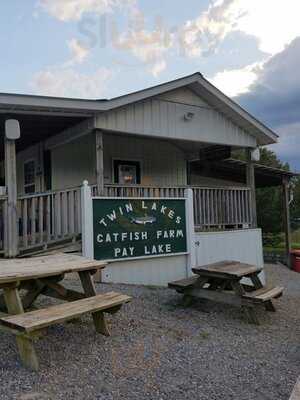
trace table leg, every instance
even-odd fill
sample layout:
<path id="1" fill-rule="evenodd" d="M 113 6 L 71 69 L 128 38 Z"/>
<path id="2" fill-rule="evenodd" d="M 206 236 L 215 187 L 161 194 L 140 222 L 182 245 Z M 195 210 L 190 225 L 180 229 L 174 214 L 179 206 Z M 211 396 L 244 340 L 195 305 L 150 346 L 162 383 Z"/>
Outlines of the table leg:
<path id="1" fill-rule="evenodd" d="M 255 288 L 256 289 L 260 289 L 264 287 L 258 275 L 256 274 L 254 274 L 250 276 L 250 278 Z M 270 300 L 265 303 L 265 309 L 268 311 L 275 312 L 276 310 L 274 305 L 273 304 L 272 300 Z"/>
<path id="2" fill-rule="evenodd" d="M 6 302 L 5 304 L 4 294 L 0 294 L 0 311 L 4 313 L 7 313 Z"/>
<path id="3" fill-rule="evenodd" d="M 31 339 L 28 336 L 22 335 L 16 337 L 16 340 L 21 360 L 22 360 L 23 364 L 33 370 L 37 371 L 39 368 L 39 364 L 35 349 Z M 4 297 L 8 312 L 10 314 L 14 315 L 24 313 L 22 302 L 17 287 L 10 287 L 8 288 L 4 288 Z"/>
<path id="4" fill-rule="evenodd" d="M 64 286 L 60 284 L 55 282 L 51 282 L 50 280 L 43 280 L 44 283 L 45 281 L 45 288 L 43 292 L 44 295 L 47 296 L 70 302 L 82 299 L 87 297 L 83 293 L 77 292 L 77 291 L 65 288 Z"/>
<path id="5" fill-rule="evenodd" d="M 86 297 L 91 297 L 96 295 L 97 294 L 94 283 L 93 279 L 89 271 L 83 271 L 78 273 L 85 293 Z M 99 312 L 92 313 L 92 315 L 96 331 L 106 336 L 110 336 L 110 333 L 103 312 L 99 311 Z"/>
<path id="6" fill-rule="evenodd" d="M 191 303 L 192 305 L 194 299 L 193 298 L 193 297 L 188 294 L 185 294 L 184 292 L 182 302 L 183 307 L 187 307 L 191 306 Z"/>
<path id="7" fill-rule="evenodd" d="M 191 295 L 189 293 L 189 289 L 188 289 L 183 292 L 183 306 L 185 307 L 189 307 L 193 302 L 195 298 Z M 203 288 L 204 285 L 208 282 L 208 278 L 199 276 L 199 277 L 195 283 L 193 285 L 193 289 L 198 288 Z"/>
<path id="8" fill-rule="evenodd" d="M 27 292 L 23 298 L 22 297 L 23 308 L 26 309 L 30 308 L 33 304 L 37 298 L 43 291 L 45 287 L 45 286 L 42 282 L 36 281 L 31 282 L 31 284 L 29 288 L 28 286 Z"/>
<path id="9" fill-rule="evenodd" d="M 259 325 L 259 322 L 257 316 L 255 312 L 254 307 L 248 306 L 242 306 L 243 309 L 249 322 L 254 324 Z M 231 281 L 231 283 L 232 289 L 233 289 L 237 296 L 242 297 L 245 293 L 245 291 L 240 281 Z"/>

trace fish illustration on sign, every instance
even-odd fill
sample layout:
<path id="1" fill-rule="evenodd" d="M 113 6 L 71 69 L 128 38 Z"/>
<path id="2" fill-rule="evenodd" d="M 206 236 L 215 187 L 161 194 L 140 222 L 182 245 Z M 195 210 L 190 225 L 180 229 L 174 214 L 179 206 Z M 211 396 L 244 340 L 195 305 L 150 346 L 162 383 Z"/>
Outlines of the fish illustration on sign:
<path id="1" fill-rule="evenodd" d="M 139 225 L 154 224 L 152 223 L 156 222 L 156 218 L 152 216 L 147 216 L 143 217 L 133 217 L 131 220 L 131 222 Z"/>

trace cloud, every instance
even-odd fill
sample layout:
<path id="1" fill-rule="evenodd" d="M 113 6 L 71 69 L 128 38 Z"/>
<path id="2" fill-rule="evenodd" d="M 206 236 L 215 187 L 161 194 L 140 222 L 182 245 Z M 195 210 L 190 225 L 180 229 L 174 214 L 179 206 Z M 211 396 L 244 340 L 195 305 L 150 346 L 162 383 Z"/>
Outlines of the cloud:
<path id="1" fill-rule="evenodd" d="M 155 30 L 150 31 L 145 29 L 144 15 L 136 6 L 136 0 L 40 0 L 40 6 L 47 12 L 54 17 L 64 22 L 78 20 L 82 19 L 85 14 L 91 13 L 99 15 L 113 11 L 116 9 L 126 8 L 130 10 L 129 17 L 128 30 L 119 34 L 114 23 L 111 24 L 111 33 L 113 45 L 116 49 L 129 52 L 137 59 L 145 65 L 152 75 L 156 76 L 166 68 L 166 62 L 164 56 L 171 45 L 166 45 L 165 34 L 164 30 L 158 25 Z M 73 39 L 68 42 L 68 46 L 72 54 L 72 59 L 66 63 L 67 66 L 76 63 L 82 63 L 87 57 L 91 50 L 80 41 L 76 39 Z"/>
<path id="2" fill-rule="evenodd" d="M 281 51 L 295 38 L 300 35 L 300 27 L 297 16 L 300 12 L 300 3 L 296 3 L 295 0 L 287 0 L 283 2 L 272 2 L 271 8 L 269 1 L 255 0 L 215 0 L 209 7 L 196 18 L 188 20 L 180 26 L 169 30 L 163 24 L 159 25 L 152 31 L 146 30 L 141 11 L 136 13 L 141 16 L 139 22 L 135 24 L 134 30 L 122 34 L 117 47 L 129 52 L 146 64 L 152 64 L 152 68 L 148 68 L 152 74 L 157 75 L 167 68 L 167 57 L 170 51 L 178 50 L 178 54 L 184 57 L 197 58 L 209 55 L 217 51 L 221 44 L 230 33 L 241 32 L 256 38 L 259 50 L 266 54 L 265 62 L 273 55 Z M 255 81 L 257 65 L 253 64 L 234 71 L 223 71 L 224 74 L 214 77 L 220 85 L 222 78 L 232 78 L 236 80 L 235 89 L 230 91 L 227 84 L 227 92 L 234 95 L 245 91 L 251 83 Z M 242 89 L 237 88 L 238 83 Z"/>
<path id="3" fill-rule="evenodd" d="M 245 104 L 252 109 L 255 113 L 264 118 L 266 122 L 274 126 L 282 125 L 288 123 L 300 121 L 300 71 L 299 67 L 300 61 L 300 38 L 297 38 L 281 52 L 272 57 L 265 63 L 263 68 L 259 71 L 256 82 L 249 88 L 249 92 L 236 98 L 243 104 Z"/>
<path id="4" fill-rule="evenodd" d="M 183 26 L 179 29 L 178 34 L 179 45 L 181 52 L 190 57 L 198 57 L 202 55 L 206 55 L 216 50 L 217 47 L 227 34 L 233 30 L 239 15 L 232 12 L 232 7 L 236 1 L 234 0 L 225 0 L 221 1 L 216 1 L 208 7 L 208 9 L 195 19 L 186 21 Z"/>
<path id="5" fill-rule="evenodd" d="M 294 166 L 297 166 L 300 170 L 300 159 L 299 155 L 300 143 L 300 71 L 299 67 L 300 63 L 300 38 L 297 38 L 281 52 L 270 58 L 258 72 L 256 81 L 249 87 L 249 91 L 237 97 L 236 100 L 257 117 L 272 127 L 280 136 L 280 144 L 274 146 L 274 150 L 286 161 L 292 161 Z"/>
<path id="6" fill-rule="evenodd" d="M 252 35 L 258 38 L 260 50 L 270 54 L 275 54 L 283 50 L 285 46 L 291 42 L 295 38 L 300 35 L 300 26 L 298 17 L 300 12 L 300 3 L 294 0 L 276 1 L 248 0 L 235 0 L 232 6 L 232 11 L 234 15 L 238 12 L 242 15 L 237 21 L 235 29 L 240 30 L 247 34 Z"/>
<path id="7" fill-rule="evenodd" d="M 259 72 L 263 66 L 263 63 L 254 63 L 243 68 L 238 69 L 226 70 L 219 72 L 210 79 L 211 83 L 215 85 L 218 89 L 225 93 L 228 96 L 233 97 L 249 91 L 249 88 L 257 79 Z"/>
<path id="8" fill-rule="evenodd" d="M 137 11 L 133 15 L 129 30 L 120 34 L 114 29 L 112 33 L 113 39 L 113 46 L 118 50 L 130 52 L 141 62 L 143 63 L 153 76 L 158 76 L 167 66 L 166 58 L 168 50 L 172 47 L 172 36 L 167 32 L 158 19 L 155 30 L 150 31 L 145 29 L 144 15 L 141 12 Z"/>
<path id="9" fill-rule="evenodd" d="M 100 15 L 111 12 L 115 9 L 120 9 L 133 6 L 135 4 L 135 0 L 40 0 L 38 4 L 45 11 L 52 16 L 62 21 L 77 21 L 81 19 L 85 14 L 89 14 L 91 13 L 95 14 Z"/>
<path id="10" fill-rule="evenodd" d="M 59 97 L 90 98 L 101 98 L 107 87 L 107 86 L 113 75 L 110 69 L 104 68 L 99 68 L 92 74 L 86 74 L 76 71 L 75 69 L 57 66 L 59 67 L 50 67 L 35 74 L 30 84 L 31 89 L 35 94 Z"/>
<path id="11" fill-rule="evenodd" d="M 67 44 L 71 53 L 71 60 L 68 64 L 78 63 L 80 64 L 84 62 L 89 55 L 90 51 L 91 50 L 80 41 L 74 38 L 68 41 L 67 40 Z"/>
<path id="12" fill-rule="evenodd" d="M 216 50 L 219 45 L 229 33 L 240 31 L 257 38 L 260 51 L 273 55 L 279 52 L 296 37 L 300 35 L 300 26 L 298 16 L 300 13 L 300 3 L 293 0 L 278 1 L 246 0 L 217 0 L 204 12 L 196 18 L 185 23 L 181 30 L 181 39 L 186 55 L 193 57 L 209 53 Z"/>
<path id="13" fill-rule="evenodd" d="M 280 140 L 279 144 L 273 145 L 269 147 L 278 154 L 279 158 L 285 161 L 288 161 L 293 170 L 296 170 L 300 171 L 300 159 L 299 155 L 300 141 L 300 122 L 295 122 L 297 123 L 292 123 L 276 127 L 277 132 L 280 136 Z"/>
<path id="14" fill-rule="evenodd" d="M 259 50 L 267 54 L 266 59 L 271 56 L 281 51 L 295 38 L 300 35 L 300 25 L 297 18 L 300 13 L 300 3 L 293 0 L 278 1 L 246 0 L 215 0 L 200 14 L 195 18 L 191 19 L 176 27 L 166 27 L 162 22 L 157 24 L 153 30 L 145 27 L 145 18 L 139 9 L 137 0 L 39 0 L 40 7 L 52 16 L 62 21 L 79 21 L 86 15 L 100 15 L 122 9 L 129 10 L 128 29 L 117 36 L 114 29 L 109 33 L 112 37 L 112 45 L 118 50 L 126 51 L 143 64 L 152 75 L 156 76 L 166 69 L 168 57 L 177 50 L 179 56 L 194 58 L 206 56 L 218 51 L 219 47 L 228 35 L 235 32 L 241 32 L 256 39 Z M 224 77 L 236 77 L 244 88 L 253 81 L 254 72 L 249 65 L 243 69 L 232 72 L 223 71 L 223 75 L 216 76 L 218 82 Z M 81 47 L 78 41 L 70 44 L 75 59 L 78 63 L 85 59 L 86 49 Z M 240 93 L 235 90 L 230 93 Z"/>

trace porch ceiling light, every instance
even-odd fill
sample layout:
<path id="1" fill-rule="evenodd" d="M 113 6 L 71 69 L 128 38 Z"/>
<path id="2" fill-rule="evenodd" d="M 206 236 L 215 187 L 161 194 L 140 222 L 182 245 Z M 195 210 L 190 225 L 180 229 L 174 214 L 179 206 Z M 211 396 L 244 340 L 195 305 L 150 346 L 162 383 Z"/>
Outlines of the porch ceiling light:
<path id="1" fill-rule="evenodd" d="M 193 119 L 195 115 L 193 112 L 188 112 L 184 114 L 184 119 L 185 121 L 189 121 Z"/>
<path id="2" fill-rule="evenodd" d="M 9 119 L 5 121 L 5 132 L 6 138 L 11 140 L 15 140 L 20 138 L 20 126 L 18 120 L 10 119 Z"/>

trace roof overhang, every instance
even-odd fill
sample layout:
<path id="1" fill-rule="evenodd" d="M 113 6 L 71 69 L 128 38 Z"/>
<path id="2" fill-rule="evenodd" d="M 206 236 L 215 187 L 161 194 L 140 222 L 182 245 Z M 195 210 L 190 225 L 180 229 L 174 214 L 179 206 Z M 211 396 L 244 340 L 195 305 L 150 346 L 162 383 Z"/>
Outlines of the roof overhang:
<path id="1" fill-rule="evenodd" d="M 102 111 L 101 103 L 107 100 L 86 100 L 55 97 L 38 96 L 32 95 L 14 94 L 0 93 L 0 113 L 23 114 L 28 114 L 49 115 L 47 114 L 62 116 L 89 117 L 95 115 L 96 112 Z"/>
<path id="2" fill-rule="evenodd" d="M 227 159 L 225 160 L 212 162 L 204 161 L 198 161 L 192 162 L 192 166 L 199 175 L 242 183 L 246 183 L 246 168 L 247 164 L 245 161 L 234 159 Z M 290 181 L 292 178 L 300 176 L 300 174 L 295 173 L 281 169 L 268 166 L 261 164 L 254 164 L 256 187 L 265 187 L 280 186 L 284 180 Z"/>
<path id="3" fill-rule="evenodd" d="M 188 87 L 207 102 L 210 106 L 223 114 L 248 133 L 256 137 L 258 145 L 264 145 L 276 143 L 278 138 L 277 134 L 257 120 L 232 100 L 226 96 L 209 82 L 200 74 L 200 73 L 196 73 L 191 75 L 168 82 L 136 92 L 108 100 L 92 100 L 39 96 L 29 95 L 0 93 L 0 113 L 11 114 L 18 114 L 61 115 L 66 116 L 89 117 L 134 103 L 142 101 L 176 89 L 182 87 Z"/>

